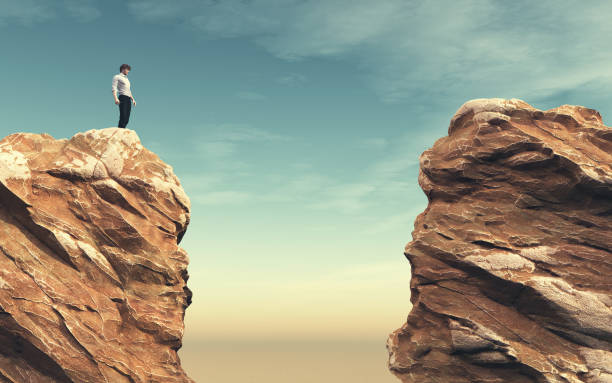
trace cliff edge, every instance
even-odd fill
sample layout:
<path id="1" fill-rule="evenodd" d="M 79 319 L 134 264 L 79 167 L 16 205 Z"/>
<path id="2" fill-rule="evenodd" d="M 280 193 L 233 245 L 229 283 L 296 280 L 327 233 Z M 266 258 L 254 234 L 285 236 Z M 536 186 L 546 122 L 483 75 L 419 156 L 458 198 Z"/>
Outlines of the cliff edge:
<path id="1" fill-rule="evenodd" d="M 412 268 L 411 291 L 412 310 L 403 326 L 390 335 L 387 343 L 390 370 L 403 382 L 434 383 L 507 382 L 612 383 L 612 128 L 605 126 L 598 111 L 584 107 L 566 105 L 543 112 L 518 99 L 477 99 L 465 103 L 452 118 L 446 137 L 441 138 L 420 156 L 419 183 L 428 198 L 428 206 L 415 220 L 412 240 L 404 250 Z"/>
<path id="2" fill-rule="evenodd" d="M 107 382 L 112 383 L 174 383 L 193 382 L 181 368 L 177 352 L 181 345 L 184 328 L 183 319 L 192 295 L 186 284 L 188 256 L 178 245 L 189 223 L 190 203 L 171 168 L 142 146 L 135 132 L 127 129 L 109 128 L 77 134 L 69 140 L 57 140 L 46 134 L 12 134 L 0 142 L 0 382 L 29 383 Z"/>

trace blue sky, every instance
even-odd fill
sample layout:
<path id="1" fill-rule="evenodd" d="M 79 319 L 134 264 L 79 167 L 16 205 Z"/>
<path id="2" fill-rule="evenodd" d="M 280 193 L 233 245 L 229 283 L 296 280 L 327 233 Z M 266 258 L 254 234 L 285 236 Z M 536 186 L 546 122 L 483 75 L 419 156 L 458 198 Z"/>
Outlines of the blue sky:
<path id="1" fill-rule="evenodd" d="M 191 256 L 189 285 L 194 291 L 193 305 L 188 309 L 186 337 L 202 339 L 227 338 L 290 339 L 304 337 L 385 339 L 387 333 L 400 326 L 409 312 L 409 266 L 402 254 L 417 216 L 428 203 L 417 183 L 419 155 L 446 133 L 451 116 L 468 99 L 488 97 L 520 98 L 541 110 L 572 103 L 600 110 L 605 123 L 611 111 L 610 2 L 518 1 L 417 2 L 402 0 L 328 0 L 174 1 L 0 0 L 0 45 L 2 136 L 19 131 L 48 133 L 57 138 L 70 137 L 79 131 L 117 126 L 118 111 L 111 94 L 111 79 L 123 62 L 133 66 L 129 75 L 136 104 L 128 127 L 137 131 L 144 145 L 173 166 L 193 204 L 192 222 L 182 244 Z"/>

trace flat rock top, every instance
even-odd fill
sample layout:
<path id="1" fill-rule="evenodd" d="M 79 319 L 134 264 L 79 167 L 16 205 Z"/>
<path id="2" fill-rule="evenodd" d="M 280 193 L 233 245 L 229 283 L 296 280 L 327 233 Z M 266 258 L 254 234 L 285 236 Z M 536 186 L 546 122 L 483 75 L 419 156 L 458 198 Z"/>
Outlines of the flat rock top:
<path id="1" fill-rule="evenodd" d="M 178 245 L 189 223 L 190 203 L 171 167 L 142 146 L 136 132 L 127 129 L 109 128 L 78 133 L 70 139 L 57 140 L 46 134 L 17 133 L 0 140 L 0 345 L 0 381 L 25 382 L 191 382 L 182 369 L 176 352 L 182 345 L 185 310 L 191 302 L 191 291 L 186 287 L 188 256 Z"/>
<path id="2" fill-rule="evenodd" d="M 0 141 L 0 180 L 5 182 L 11 179 L 29 181 L 33 172 L 41 172 L 68 179 L 79 179 L 85 181 L 93 181 L 105 179 L 111 179 L 120 183 L 128 183 L 136 177 L 141 177 L 143 182 L 157 191 L 173 193 L 179 202 L 189 209 L 189 200 L 182 189 L 170 166 L 163 163 L 155 154 L 143 148 L 135 131 L 118 128 L 99 129 L 77 134 L 69 140 L 64 139 L 56 140 L 45 134 L 18 133 L 9 136 Z"/>
<path id="3" fill-rule="evenodd" d="M 447 136 L 441 138 L 420 156 L 419 183 L 428 198 L 428 207 L 416 218 L 411 242 L 406 245 L 405 254 L 412 266 L 411 294 L 412 310 L 405 325 L 390 335 L 388 346 L 390 353 L 389 368 L 404 382 L 475 382 L 612 382 L 612 285 L 609 277 L 612 273 L 612 129 L 604 125 L 598 111 L 580 106 L 565 105 L 543 112 L 518 99 L 479 99 L 465 102 L 451 119 Z"/>

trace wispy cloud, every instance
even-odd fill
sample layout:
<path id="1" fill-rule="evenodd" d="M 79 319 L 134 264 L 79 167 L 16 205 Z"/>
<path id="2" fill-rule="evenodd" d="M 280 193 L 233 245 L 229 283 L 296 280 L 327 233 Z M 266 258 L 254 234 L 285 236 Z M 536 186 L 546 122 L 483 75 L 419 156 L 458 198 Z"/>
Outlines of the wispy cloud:
<path id="1" fill-rule="evenodd" d="M 101 12 L 95 5 L 94 0 L 64 0 L 64 5 L 69 14 L 76 20 L 84 23 L 92 21 L 96 19 L 101 16 Z"/>
<path id="2" fill-rule="evenodd" d="M 198 146 L 200 156 L 202 156 L 208 159 L 215 159 L 224 158 L 234 154 L 236 151 L 236 143 L 229 141 L 205 141 L 199 143 Z"/>
<path id="3" fill-rule="evenodd" d="M 296 86 L 301 84 L 307 82 L 307 78 L 303 75 L 298 73 L 290 73 L 278 77 L 276 78 L 276 82 L 280 84 L 291 86 Z"/>
<path id="4" fill-rule="evenodd" d="M 248 184 L 253 174 L 260 174 L 252 168 L 257 165 L 253 163 L 253 159 L 245 155 L 253 145 L 260 145 L 291 141 L 293 137 L 273 132 L 246 124 L 207 124 L 198 129 L 204 132 L 192 140 L 192 147 L 187 149 L 192 153 L 193 158 L 201 163 L 199 173 L 184 175 L 181 179 L 182 183 L 195 203 L 220 206 L 241 204 L 255 200 L 262 200 L 262 196 L 250 188 L 238 189 L 241 185 Z"/>
<path id="5" fill-rule="evenodd" d="M 261 201 L 271 203 L 280 203 L 293 202 L 304 208 L 329 212 L 334 214 L 338 213 L 345 214 L 363 214 L 369 208 L 375 207 L 381 202 L 380 193 L 385 193 L 388 185 L 369 179 L 364 179 L 362 174 L 354 175 L 358 182 L 343 182 L 323 172 L 316 172 L 310 169 L 306 172 L 301 172 L 283 177 L 274 185 L 269 185 L 269 192 L 255 197 Z"/>
<path id="6" fill-rule="evenodd" d="M 248 200 L 252 199 L 252 194 L 243 191 L 231 190 L 224 190 L 218 191 L 203 192 L 196 194 L 194 198 L 191 199 L 196 202 L 205 205 L 230 205 L 241 204 L 248 201 Z"/>
<path id="7" fill-rule="evenodd" d="M 15 22 L 26 25 L 31 25 L 35 23 L 46 21 L 55 17 L 55 13 L 48 3 L 35 0 L 23 0 L 19 1 L 9 0 L 0 0 L 0 25 L 5 24 L 8 22 Z"/>
<path id="8" fill-rule="evenodd" d="M 216 125 L 204 125 L 201 130 L 208 132 L 194 139 L 194 143 L 197 156 L 202 158 L 207 161 L 209 165 L 213 165 L 227 169 L 231 168 L 234 169 L 247 167 L 247 163 L 240 158 L 235 156 L 238 153 L 240 145 L 247 144 L 250 142 L 261 142 L 284 141 L 291 140 L 291 137 L 270 132 L 266 130 L 245 124 L 220 124 Z"/>
<path id="9" fill-rule="evenodd" d="M 376 190 L 376 186 L 368 183 L 345 183 L 331 186 L 325 189 L 322 198 L 317 201 L 310 204 L 312 208 L 337 211 L 345 213 L 350 213 L 363 210 L 370 200 L 368 196 Z"/>
<path id="10" fill-rule="evenodd" d="M 606 18 L 612 10 L 612 3 L 600 2 L 587 6 L 571 1 L 507 2 L 484 0 L 433 2 L 394 0 L 375 2 L 368 0 L 324 0 L 302 1 L 295 0 L 205 1 L 188 0 L 172 3 L 160 0 L 133 0 L 128 3 L 133 14 L 147 21 L 178 21 L 181 25 L 212 38 L 241 37 L 250 39 L 276 56 L 291 61 L 309 57 L 332 57 L 346 59 L 361 69 L 365 80 L 386 102 L 410 101 L 416 95 L 427 102 L 455 96 L 460 98 L 495 95 L 524 97 L 544 97 L 559 90 L 575 88 L 594 80 L 610 82 L 612 71 L 608 63 L 612 56 L 605 39 L 612 31 L 612 26 Z"/>
<path id="11" fill-rule="evenodd" d="M 408 170 L 411 168 L 418 170 L 419 158 L 420 153 L 410 153 L 400 152 L 393 155 L 389 155 L 368 167 L 367 171 L 376 179 L 383 179 L 387 181 L 395 179 L 400 179 L 401 174 L 408 174 Z"/>
<path id="12" fill-rule="evenodd" d="M 365 138 L 360 140 L 357 145 L 359 148 L 368 149 L 377 149 L 375 150 L 383 149 L 388 145 L 388 141 L 386 138 L 380 137 L 374 137 L 372 138 Z"/>
<path id="13" fill-rule="evenodd" d="M 400 229 L 408 232 L 413 226 L 414 221 L 417 215 L 422 212 L 421 208 L 417 209 L 414 209 L 396 214 L 389 215 L 369 226 L 363 229 L 363 234 L 374 235 L 385 232 Z"/>
<path id="14" fill-rule="evenodd" d="M 332 178 L 326 175 L 307 169 L 306 173 L 298 171 L 282 178 L 276 187 L 271 187 L 270 193 L 267 193 L 261 196 L 261 200 L 269 202 L 279 202 L 302 201 L 319 198 L 320 194 L 334 183 Z"/>
<path id="15" fill-rule="evenodd" d="M 56 19 L 66 14 L 80 22 L 88 22 L 98 18 L 102 14 L 93 0 L 21 0 L 17 1 L 13 0 L 0 0 L 0 26 L 10 23 L 16 23 L 28 26 Z"/>
<path id="16" fill-rule="evenodd" d="M 252 101 L 257 101 L 266 100 L 267 98 L 268 97 L 264 95 L 256 92 L 248 91 L 240 91 L 235 93 L 235 96 L 240 99 Z"/>
<path id="17" fill-rule="evenodd" d="M 383 156 L 354 173 L 350 178 L 339 178 L 330 170 L 299 159 L 295 162 L 276 164 L 273 171 L 263 175 L 261 157 L 248 156 L 249 148 L 267 143 L 278 149 L 278 144 L 300 144 L 295 138 L 246 125 L 223 124 L 205 129 L 208 133 L 195 141 L 194 148 L 201 160 L 207 176 L 203 179 L 200 175 L 187 176 L 185 183 L 187 189 L 195 202 L 205 204 L 240 204 L 245 203 L 292 204 L 301 208 L 349 215 L 379 217 L 381 212 L 376 209 L 394 204 L 416 190 L 411 180 L 418 175 L 418 153 L 411 154 L 405 152 L 402 139 L 392 143 L 379 137 L 355 142 L 355 146 L 365 145 L 379 150 L 384 147 Z M 394 223 L 402 223 L 396 220 L 385 225 L 379 224 L 370 231 L 376 232 L 384 231 Z"/>
<path id="18" fill-rule="evenodd" d="M 220 124 L 218 125 L 207 125 L 203 128 L 210 133 L 202 137 L 203 140 L 210 139 L 217 141 L 238 142 L 243 141 L 284 141 L 291 140 L 292 137 L 285 135 L 273 133 L 269 131 L 246 124 Z"/>

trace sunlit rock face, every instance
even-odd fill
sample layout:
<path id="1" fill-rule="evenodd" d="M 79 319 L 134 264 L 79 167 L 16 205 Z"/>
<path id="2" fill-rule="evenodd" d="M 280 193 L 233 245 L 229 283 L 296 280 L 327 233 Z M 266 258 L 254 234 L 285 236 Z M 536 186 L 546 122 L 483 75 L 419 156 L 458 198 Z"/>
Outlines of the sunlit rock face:
<path id="1" fill-rule="evenodd" d="M 193 382 L 181 368 L 177 352 L 182 343 L 185 310 L 191 302 L 191 291 L 186 287 L 188 256 L 178 245 L 189 223 L 190 203 L 173 171 L 154 154 L 143 147 L 134 131 L 116 128 L 80 132 L 69 140 L 57 140 L 46 134 L 13 134 L 0 141 L 0 382 L 33 383 L 57 382 L 160 383 Z"/>
<path id="2" fill-rule="evenodd" d="M 388 337 L 389 369 L 403 382 L 491 382 L 612 382 L 612 128 L 605 126 L 598 112 L 584 107 L 566 105 L 542 112 L 519 99 L 479 99 L 466 102 L 451 119 L 448 133 L 420 156 L 419 183 L 428 198 L 428 206 L 415 220 L 412 240 L 404 250 L 412 268 L 411 293 L 412 309 L 405 324 Z"/>

